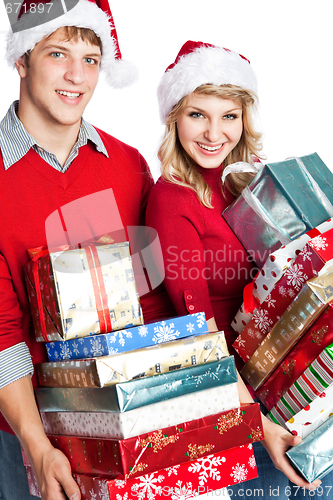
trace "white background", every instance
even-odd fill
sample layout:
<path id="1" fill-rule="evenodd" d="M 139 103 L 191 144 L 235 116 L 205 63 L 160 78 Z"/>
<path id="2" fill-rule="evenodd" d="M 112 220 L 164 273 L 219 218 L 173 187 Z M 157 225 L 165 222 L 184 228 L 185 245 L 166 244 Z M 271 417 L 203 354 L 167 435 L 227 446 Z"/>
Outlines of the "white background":
<path id="1" fill-rule="evenodd" d="M 279 161 L 289 156 L 300 156 L 317 151 L 325 163 L 333 170 L 332 150 L 333 80 L 332 1 L 328 0 L 211 0 L 110 0 L 123 57 L 136 63 L 140 73 L 140 82 L 127 89 L 115 90 L 108 88 L 102 76 L 91 102 L 84 113 L 86 119 L 120 139 L 138 148 L 150 165 L 156 179 L 159 169 L 156 152 L 163 130 L 159 118 L 156 96 L 156 90 L 159 80 L 166 68 L 174 59 L 182 44 L 189 39 L 223 46 L 240 52 L 250 60 L 259 80 L 259 89 L 261 128 L 264 133 L 264 152 L 268 161 Z M 0 84 L 1 88 L 0 117 L 4 115 L 12 101 L 18 97 L 19 79 L 14 70 L 9 69 L 6 63 L 4 51 L 5 37 L 9 23 L 2 0 L 0 6 Z"/>

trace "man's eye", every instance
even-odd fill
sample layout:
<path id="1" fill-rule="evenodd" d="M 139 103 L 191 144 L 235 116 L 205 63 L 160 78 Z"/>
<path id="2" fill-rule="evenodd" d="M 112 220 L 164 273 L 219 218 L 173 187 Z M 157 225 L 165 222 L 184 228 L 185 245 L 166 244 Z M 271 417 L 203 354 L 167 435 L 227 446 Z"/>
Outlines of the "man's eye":
<path id="1" fill-rule="evenodd" d="M 90 65 L 98 64 L 97 60 L 87 57 L 89 58 L 85 58 L 85 61 Z"/>
<path id="2" fill-rule="evenodd" d="M 52 57 L 57 58 L 58 58 L 62 57 L 63 54 L 59 52 L 52 52 L 51 55 Z"/>

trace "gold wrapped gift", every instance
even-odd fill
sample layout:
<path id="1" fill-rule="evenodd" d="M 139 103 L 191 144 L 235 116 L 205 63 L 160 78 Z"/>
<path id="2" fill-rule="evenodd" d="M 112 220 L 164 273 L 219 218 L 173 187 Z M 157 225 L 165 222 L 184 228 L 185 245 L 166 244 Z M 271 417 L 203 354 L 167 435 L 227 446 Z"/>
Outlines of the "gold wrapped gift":
<path id="1" fill-rule="evenodd" d="M 190 366 L 218 360 L 229 355 L 223 331 L 191 337 L 143 348 L 125 353 L 84 360 L 66 361 L 43 363 L 37 366 L 40 385 L 52 387 L 101 387 L 138 378 L 151 376 Z"/>

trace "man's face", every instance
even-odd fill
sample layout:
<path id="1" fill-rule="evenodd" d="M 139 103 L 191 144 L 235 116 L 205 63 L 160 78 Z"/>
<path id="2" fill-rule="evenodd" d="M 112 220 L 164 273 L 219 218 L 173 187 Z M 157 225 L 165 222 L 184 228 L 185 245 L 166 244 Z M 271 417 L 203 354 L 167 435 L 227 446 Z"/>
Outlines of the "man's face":
<path id="1" fill-rule="evenodd" d="M 20 106 L 24 107 L 26 117 L 28 112 L 30 124 L 35 118 L 36 125 L 40 123 L 66 125 L 70 126 L 79 123 L 84 110 L 91 98 L 97 84 L 99 75 L 101 58 L 100 48 L 81 39 L 66 41 L 64 29 L 60 28 L 48 39 L 44 38 L 36 45 L 30 55 L 29 66 L 23 62 L 17 66 L 21 79 Z"/>

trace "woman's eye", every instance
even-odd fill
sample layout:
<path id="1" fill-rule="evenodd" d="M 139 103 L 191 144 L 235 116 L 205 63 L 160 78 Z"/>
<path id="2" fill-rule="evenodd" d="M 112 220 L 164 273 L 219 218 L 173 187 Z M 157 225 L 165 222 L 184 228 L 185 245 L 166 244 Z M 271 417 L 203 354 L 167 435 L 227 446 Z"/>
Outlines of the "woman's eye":
<path id="1" fill-rule="evenodd" d="M 228 114 L 224 116 L 224 119 L 229 120 L 233 120 L 239 117 L 237 116 L 239 115 L 233 114 Z"/>
<path id="2" fill-rule="evenodd" d="M 200 118 L 204 116 L 200 113 L 198 112 L 193 112 L 188 116 L 195 118 Z"/>

